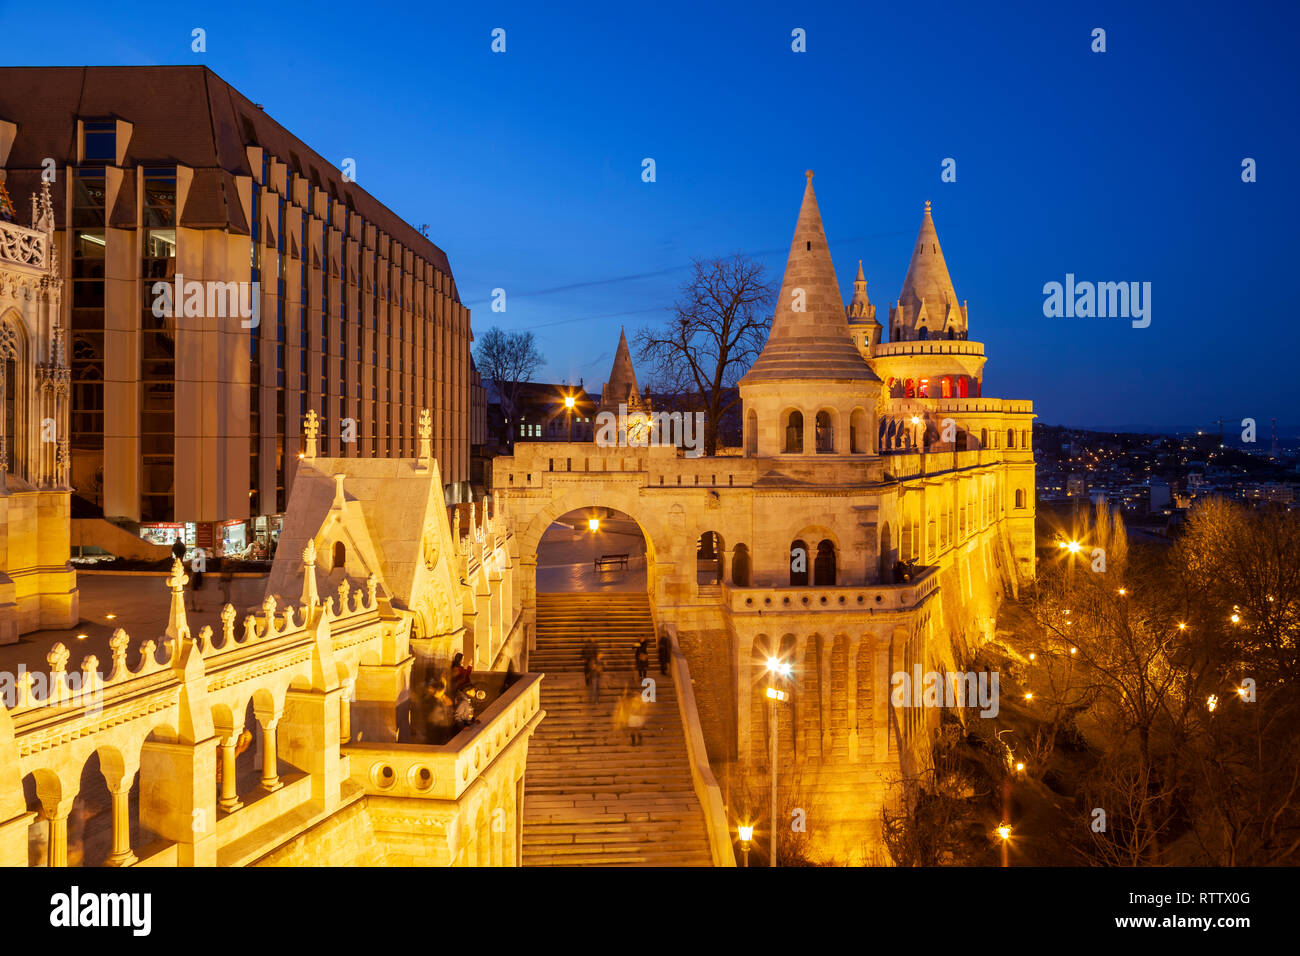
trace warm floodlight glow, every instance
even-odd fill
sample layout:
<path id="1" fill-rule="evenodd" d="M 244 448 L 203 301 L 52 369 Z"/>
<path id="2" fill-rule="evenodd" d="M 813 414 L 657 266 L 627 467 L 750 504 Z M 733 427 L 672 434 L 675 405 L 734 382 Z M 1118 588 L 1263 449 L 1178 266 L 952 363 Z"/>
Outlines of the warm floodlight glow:
<path id="1" fill-rule="evenodd" d="M 1178 625 L 1179 630 L 1181 631 L 1185 630 L 1187 626 L 1185 622 L 1180 622 Z"/>
<path id="2" fill-rule="evenodd" d="M 995 831 L 1000 838 L 1004 841 L 1009 840 L 1012 832 L 1012 827 L 1002 823 Z"/>
<path id="3" fill-rule="evenodd" d="M 912 425 L 918 425 L 921 423 L 921 419 L 917 416 L 912 416 L 911 421 Z"/>
<path id="4" fill-rule="evenodd" d="M 106 615 L 106 619 L 111 620 L 116 619 L 117 615 L 114 613 L 110 613 Z"/>
<path id="5" fill-rule="evenodd" d="M 573 409 L 575 405 L 575 399 L 573 395 L 569 395 L 564 397 L 564 403 L 567 409 Z"/>
<path id="6" fill-rule="evenodd" d="M 1078 553 L 1081 548 L 1081 544 L 1076 540 L 1071 540 L 1066 545 L 1067 550 L 1071 553 Z"/>
<path id="7" fill-rule="evenodd" d="M 1069 650 L 1069 654 L 1073 655 L 1077 653 L 1077 647 L 1071 647 Z"/>
<path id="8" fill-rule="evenodd" d="M 767 670 L 775 673 L 780 668 L 781 664 L 780 660 L 775 657 L 769 657 L 766 662 L 766 666 Z"/>
<path id="9" fill-rule="evenodd" d="M 599 518 L 592 518 L 588 519 L 588 528 L 593 532 L 599 531 L 600 523 Z"/>
<path id="10" fill-rule="evenodd" d="M 1121 596 L 1126 596 L 1127 592 L 1128 591 L 1124 588 L 1120 588 L 1117 593 Z"/>
<path id="11" fill-rule="evenodd" d="M 1033 692 L 1027 692 L 1024 696 L 1025 701 L 1033 701 Z"/>
<path id="12" fill-rule="evenodd" d="M 738 834 L 741 841 L 745 843 L 751 842 L 754 828 L 753 825 L 740 825 L 738 828 Z"/>
<path id="13" fill-rule="evenodd" d="M 1025 768 L 1025 764 L 1022 762 L 1017 762 L 1015 765 L 1016 772 L 1020 773 L 1024 772 Z"/>
<path id="14" fill-rule="evenodd" d="M 787 693 L 778 689 L 769 686 L 766 690 L 766 696 L 770 699 L 778 701 L 785 701 L 788 697 Z"/>
<path id="15" fill-rule="evenodd" d="M 1217 695 L 1210 695 L 1207 701 L 1207 707 L 1210 712 L 1213 712 L 1217 707 L 1218 703 L 1218 699 Z"/>
<path id="16" fill-rule="evenodd" d="M 1036 652 L 1029 652 L 1028 659 L 1032 662 L 1036 660 Z"/>
<path id="17" fill-rule="evenodd" d="M 87 639 L 88 635 L 84 633 L 76 635 L 76 640 L 83 640 Z"/>

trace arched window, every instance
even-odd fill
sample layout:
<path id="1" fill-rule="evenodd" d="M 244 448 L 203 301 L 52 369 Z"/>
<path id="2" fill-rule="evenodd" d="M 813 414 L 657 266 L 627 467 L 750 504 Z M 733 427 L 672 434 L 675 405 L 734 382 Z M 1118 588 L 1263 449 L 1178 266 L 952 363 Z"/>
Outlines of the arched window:
<path id="1" fill-rule="evenodd" d="M 1025 491 L 1022 489 L 1016 489 L 1015 494 L 1015 508 L 1022 509 L 1025 507 Z"/>
<path id="2" fill-rule="evenodd" d="M 950 376 L 944 376 L 941 381 L 941 397 L 946 399 L 953 397 L 952 380 Z"/>
<path id="3" fill-rule="evenodd" d="M 803 417 L 801 411 L 795 410 L 788 414 L 785 430 L 784 452 L 788 454 L 803 454 Z"/>
<path id="4" fill-rule="evenodd" d="M 757 416 L 755 411 L 751 409 L 747 412 L 746 419 L 745 451 L 747 456 L 755 456 L 757 452 L 758 431 Z"/>
<path id="5" fill-rule="evenodd" d="M 28 389 L 22 380 L 23 362 L 23 339 L 19 327 L 6 319 L 0 326 L 0 371 L 3 375 L 0 385 L 3 395 L 3 435 L 7 442 L 8 472 L 26 478 L 25 416 L 24 412 Z"/>
<path id="6" fill-rule="evenodd" d="M 915 398 L 915 389 L 914 380 L 909 378 L 904 383 L 904 398 Z"/>
<path id="7" fill-rule="evenodd" d="M 980 448 L 988 448 L 988 432 L 986 428 L 981 429 L 980 442 Z"/>
<path id="8" fill-rule="evenodd" d="M 790 587 L 808 586 L 809 580 L 809 563 L 810 559 L 806 542 L 801 539 L 797 539 L 792 542 L 790 552 Z"/>
<path id="9" fill-rule="evenodd" d="M 884 584 L 893 583 L 893 567 L 894 561 L 891 528 L 887 521 L 881 526 L 878 577 L 879 583 Z"/>
<path id="10" fill-rule="evenodd" d="M 834 546 L 830 540 L 824 539 L 818 544 L 814 568 L 814 584 L 820 586 L 834 586 L 836 582 L 836 562 Z"/>
<path id="11" fill-rule="evenodd" d="M 735 547 L 732 568 L 732 584 L 737 587 L 750 587 L 750 556 L 746 545 L 740 544 Z"/>
<path id="12" fill-rule="evenodd" d="M 923 341 L 928 339 L 928 328 L 923 324 L 918 327 L 918 339 Z"/>
<path id="13" fill-rule="evenodd" d="M 1007 442 L 1006 447 L 1009 449 L 1015 449 L 1015 434 L 1014 430 L 1009 428 L 1007 431 Z"/>
<path id="14" fill-rule="evenodd" d="M 346 545 L 341 541 L 336 541 L 333 548 L 333 559 L 332 568 L 336 570 L 344 568 L 346 561 Z"/>
<path id="15" fill-rule="evenodd" d="M 723 579 L 723 553 L 722 538 L 715 532 L 709 531 L 701 534 L 697 546 L 697 585 L 714 585 L 721 584 Z"/>
<path id="16" fill-rule="evenodd" d="M 834 453 L 834 438 L 831 417 L 828 411 L 823 410 L 816 413 L 815 421 L 816 452 L 820 454 Z"/>
<path id="17" fill-rule="evenodd" d="M 1030 446 L 1031 431 L 1026 429 L 1021 432 L 1021 446 L 1022 450 L 1029 450 Z"/>
<path id="18" fill-rule="evenodd" d="M 858 408 L 852 412 L 850 420 L 850 454 L 864 454 L 868 452 L 867 444 L 868 438 L 868 421 L 864 409 Z"/>
<path id="19" fill-rule="evenodd" d="M 957 387 L 957 397 L 964 398 L 968 397 L 968 379 L 965 375 L 958 378 Z"/>

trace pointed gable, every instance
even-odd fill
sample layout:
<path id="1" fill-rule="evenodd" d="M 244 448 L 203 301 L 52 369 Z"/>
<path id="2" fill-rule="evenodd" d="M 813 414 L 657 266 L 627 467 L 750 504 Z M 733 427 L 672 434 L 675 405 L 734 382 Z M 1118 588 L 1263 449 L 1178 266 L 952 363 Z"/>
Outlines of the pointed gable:
<path id="1" fill-rule="evenodd" d="M 621 403 L 631 408 L 640 406 L 641 400 L 634 369 L 624 331 L 621 328 L 619 342 L 608 382 L 603 387 L 601 393 L 601 409 L 616 410 Z"/>

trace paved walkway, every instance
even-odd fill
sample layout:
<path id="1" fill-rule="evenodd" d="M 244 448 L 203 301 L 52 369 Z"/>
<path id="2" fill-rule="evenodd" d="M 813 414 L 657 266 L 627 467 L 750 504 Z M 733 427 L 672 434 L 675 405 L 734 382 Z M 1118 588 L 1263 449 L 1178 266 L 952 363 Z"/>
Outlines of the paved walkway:
<path id="1" fill-rule="evenodd" d="M 132 575 L 99 575 L 79 573 L 77 579 L 80 596 L 80 624 L 74 629 L 42 630 L 23 635 L 17 643 L 0 646 L 0 672 L 15 673 L 20 663 L 30 672 L 48 673 L 47 653 L 56 642 L 63 642 L 71 653 L 66 670 L 79 670 L 82 659 L 91 653 L 97 657 L 100 671 L 107 676 L 113 664 L 109 641 L 114 630 L 120 626 L 130 635 L 132 648 L 127 662 L 134 670 L 139 664 L 134 648 L 150 638 L 158 644 L 161 653 L 170 607 L 170 592 L 165 583 L 166 574 Z M 196 635 L 203 625 L 211 625 L 215 634 L 221 632 L 220 611 L 224 604 L 218 575 L 207 574 L 202 591 L 198 591 L 198 612 L 186 611 L 192 634 Z M 240 628 L 245 613 L 261 613 L 260 605 L 266 589 L 266 575 L 253 578 L 235 577 L 232 582 L 231 601 L 237 611 L 236 626 Z"/>
<path id="2" fill-rule="evenodd" d="M 537 591 L 542 593 L 555 592 L 585 592 L 589 593 L 646 592 L 645 542 L 638 525 L 630 519 L 601 519 L 600 529 L 594 533 L 583 527 L 575 530 L 558 523 L 551 525 L 542 537 L 538 550 Z M 629 554 L 629 566 L 627 570 L 594 571 L 594 560 L 603 554 Z"/>

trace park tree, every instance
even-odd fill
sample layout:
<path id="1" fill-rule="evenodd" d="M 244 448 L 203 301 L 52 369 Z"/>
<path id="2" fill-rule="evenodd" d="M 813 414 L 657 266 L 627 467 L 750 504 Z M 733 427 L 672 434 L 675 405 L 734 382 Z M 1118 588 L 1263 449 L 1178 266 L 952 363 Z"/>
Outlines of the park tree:
<path id="1" fill-rule="evenodd" d="M 521 385 L 531 379 L 544 361 L 531 331 L 506 333 L 494 326 L 483 334 L 474 347 L 474 361 L 483 377 L 492 382 L 499 398 L 506 423 L 510 446 L 513 446 L 518 399 Z"/>
<path id="2" fill-rule="evenodd" d="M 679 297 L 670 309 L 672 316 L 663 326 L 638 330 L 635 339 L 640 361 L 647 372 L 647 382 L 659 396 L 691 395 L 705 416 L 705 455 L 715 455 L 718 444 L 718 429 L 723 416 L 740 402 L 735 385 L 761 352 L 770 328 L 774 287 L 766 278 L 763 264 L 738 252 L 730 257 L 693 260 L 692 276 L 682 285 Z"/>

